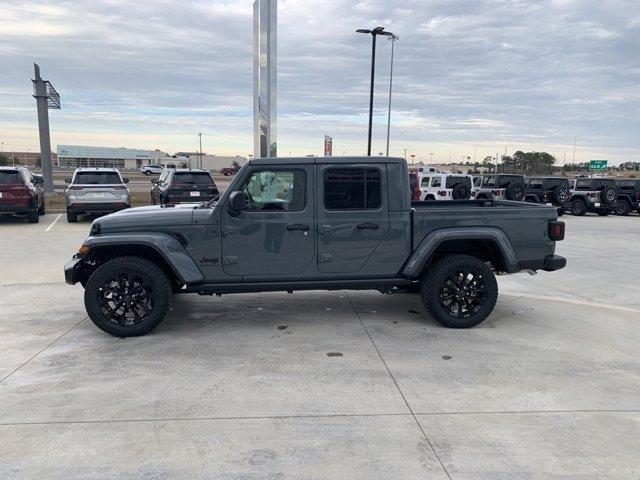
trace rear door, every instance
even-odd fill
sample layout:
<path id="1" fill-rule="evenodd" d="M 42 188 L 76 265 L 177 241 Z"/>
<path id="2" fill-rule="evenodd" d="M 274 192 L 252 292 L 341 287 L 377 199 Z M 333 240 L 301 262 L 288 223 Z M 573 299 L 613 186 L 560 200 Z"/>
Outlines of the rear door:
<path id="1" fill-rule="evenodd" d="M 333 164 L 318 164 L 316 168 L 319 187 L 319 199 L 317 219 L 318 227 L 318 268 L 321 272 L 343 274 L 359 272 L 387 234 L 389 227 L 387 189 L 387 173 L 385 164 L 351 164 L 347 165 Z"/>

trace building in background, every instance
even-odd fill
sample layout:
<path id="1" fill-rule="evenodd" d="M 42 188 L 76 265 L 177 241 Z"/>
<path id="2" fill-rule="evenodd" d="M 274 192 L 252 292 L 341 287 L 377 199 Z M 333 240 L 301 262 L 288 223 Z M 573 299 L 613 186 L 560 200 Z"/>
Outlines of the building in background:
<path id="1" fill-rule="evenodd" d="M 247 158 L 240 156 L 222 156 L 204 153 L 200 159 L 200 152 L 177 152 L 170 157 L 175 161 L 177 161 L 182 164 L 187 168 L 201 168 L 206 170 L 217 171 L 225 167 L 231 167 L 235 162 L 240 166 L 247 162 Z"/>
<path id="2" fill-rule="evenodd" d="M 34 167 L 39 167 L 41 164 L 40 158 L 41 158 L 39 151 L 17 151 L 5 150 L 0 154 L 5 157 L 10 165 L 22 165 Z M 56 153 L 52 152 L 52 157 L 55 165 L 57 161 L 57 157 Z"/>
<path id="3" fill-rule="evenodd" d="M 82 167 L 113 167 L 121 169 L 137 169 L 143 165 L 160 163 L 158 164 L 163 164 L 168 160 L 172 160 L 168 154 L 159 150 L 146 150 L 122 148 L 102 147 L 67 145 L 58 145 L 57 150 L 57 163 L 59 167 L 69 167 L 73 168 Z"/>

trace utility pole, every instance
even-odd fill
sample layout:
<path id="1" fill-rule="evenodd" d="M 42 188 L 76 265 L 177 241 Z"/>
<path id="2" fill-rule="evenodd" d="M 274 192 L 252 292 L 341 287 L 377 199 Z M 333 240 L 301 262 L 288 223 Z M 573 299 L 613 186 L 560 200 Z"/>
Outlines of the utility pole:
<path id="1" fill-rule="evenodd" d="M 200 133 L 198 134 L 199 138 L 199 168 L 202 169 L 202 133 Z"/>
<path id="2" fill-rule="evenodd" d="M 393 36 L 393 33 L 384 31 L 384 27 L 379 26 L 371 30 L 365 29 L 359 29 L 355 31 L 358 33 L 372 34 L 372 47 L 371 70 L 370 87 L 369 110 L 368 133 L 367 156 L 371 156 L 372 129 L 373 117 L 374 83 L 375 85 L 375 66 L 376 40 L 378 35 L 389 36 Z"/>
<path id="3" fill-rule="evenodd" d="M 574 139 L 573 154 L 572 163 L 576 164 L 575 163 L 575 157 L 576 147 L 577 139 L 577 135 L 574 135 Z"/>
<path id="4" fill-rule="evenodd" d="M 39 66 L 34 63 L 34 74 L 35 78 L 32 80 L 34 92 L 33 96 L 36 98 L 37 106 L 40 147 L 41 162 L 43 173 L 45 195 L 54 195 L 54 189 L 52 171 L 52 161 L 48 109 L 60 109 L 60 96 L 50 82 L 41 78 Z"/>
<path id="5" fill-rule="evenodd" d="M 386 154 L 389 157 L 390 132 L 391 106 L 392 94 L 393 77 L 394 57 L 394 50 L 395 42 L 400 38 L 394 34 L 389 38 L 392 44 L 390 76 L 389 90 L 388 109 L 387 133 Z"/>

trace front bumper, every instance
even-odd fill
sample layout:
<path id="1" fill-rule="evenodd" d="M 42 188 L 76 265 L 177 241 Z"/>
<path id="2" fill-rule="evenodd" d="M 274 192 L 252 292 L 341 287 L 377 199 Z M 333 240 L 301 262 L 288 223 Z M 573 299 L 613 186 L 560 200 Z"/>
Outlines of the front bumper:
<path id="1" fill-rule="evenodd" d="M 533 270 L 554 271 L 559 270 L 565 268 L 567 262 L 566 258 L 558 255 L 552 254 L 553 255 L 548 255 L 543 259 L 540 260 L 526 261 L 519 262 L 520 270 Z"/>
<path id="2" fill-rule="evenodd" d="M 79 282 L 81 272 L 83 267 L 83 263 L 81 258 L 74 256 L 72 259 L 66 262 L 64 267 L 65 281 L 68 284 L 73 285 Z"/>

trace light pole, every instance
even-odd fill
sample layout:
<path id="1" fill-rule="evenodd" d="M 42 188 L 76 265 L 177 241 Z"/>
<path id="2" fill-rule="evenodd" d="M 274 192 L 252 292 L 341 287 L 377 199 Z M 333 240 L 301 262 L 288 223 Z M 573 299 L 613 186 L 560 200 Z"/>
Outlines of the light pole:
<path id="1" fill-rule="evenodd" d="M 371 30 L 365 29 L 360 29 L 356 30 L 357 33 L 372 34 L 372 48 L 371 71 L 370 88 L 369 111 L 367 156 L 371 156 L 372 127 L 372 123 L 374 90 L 375 68 L 376 39 L 378 35 L 389 36 L 393 36 L 393 33 L 384 31 L 384 27 L 379 26 Z"/>
<path id="2" fill-rule="evenodd" d="M 202 169 L 202 133 L 200 133 L 198 134 L 199 138 L 199 168 Z"/>
<path id="3" fill-rule="evenodd" d="M 391 60 L 390 75 L 389 92 L 388 111 L 387 132 L 386 155 L 389 156 L 390 132 L 391 106 L 392 94 L 393 79 L 394 57 L 394 50 L 395 42 L 400 38 L 393 33 L 389 38 L 392 44 Z"/>
<path id="4" fill-rule="evenodd" d="M 475 145 L 474 148 L 474 163 L 476 162 L 477 152 L 478 145 Z"/>
<path id="5" fill-rule="evenodd" d="M 433 157 L 434 153 L 431 152 L 429 153 L 430 157 L 430 162 L 432 166 L 433 164 Z"/>
<path id="6" fill-rule="evenodd" d="M 577 136 L 574 136 L 574 140 L 573 153 L 572 163 L 576 164 L 575 163 L 575 154 L 576 150 Z"/>

